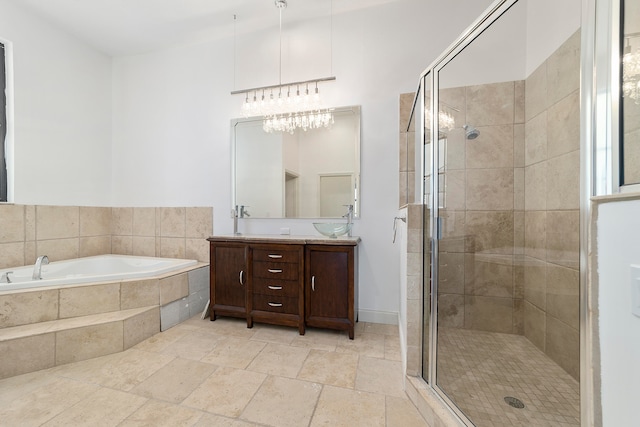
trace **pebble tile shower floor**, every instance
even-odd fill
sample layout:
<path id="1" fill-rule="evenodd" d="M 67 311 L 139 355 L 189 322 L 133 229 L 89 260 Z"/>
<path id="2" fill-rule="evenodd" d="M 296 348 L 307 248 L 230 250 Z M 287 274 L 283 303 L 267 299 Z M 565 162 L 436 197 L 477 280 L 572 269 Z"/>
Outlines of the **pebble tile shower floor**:
<path id="1" fill-rule="evenodd" d="M 304 336 L 299 336 L 296 329 L 257 324 L 247 330 L 244 320 L 220 318 L 214 322 L 196 317 L 154 336 L 123 352 L 6 379 L 0 381 L 0 426 L 215 426 L 238 427 L 263 426 L 355 426 L 421 427 L 427 425 L 404 393 L 397 326 L 359 322 L 354 341 L 349 340 L 345 333 L 309 328 Z"/>

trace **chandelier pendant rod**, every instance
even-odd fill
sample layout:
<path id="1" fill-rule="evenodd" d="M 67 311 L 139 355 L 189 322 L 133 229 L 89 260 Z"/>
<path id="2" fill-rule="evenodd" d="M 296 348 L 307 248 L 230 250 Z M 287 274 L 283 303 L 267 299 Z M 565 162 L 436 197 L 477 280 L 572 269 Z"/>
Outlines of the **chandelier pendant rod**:
<path id="1" fill-rule="evenodd" d="M 308 83 L 312 83 L 328 81 L 332 81 L 336 80 L 336 76 L 326 77 L 288 83 L 257 87 L 231 91 L 231 95 L 243 94 L 251 92 L 272 89 L 277 88 L 283 86 L 290 86 L 303 85 Z"/>

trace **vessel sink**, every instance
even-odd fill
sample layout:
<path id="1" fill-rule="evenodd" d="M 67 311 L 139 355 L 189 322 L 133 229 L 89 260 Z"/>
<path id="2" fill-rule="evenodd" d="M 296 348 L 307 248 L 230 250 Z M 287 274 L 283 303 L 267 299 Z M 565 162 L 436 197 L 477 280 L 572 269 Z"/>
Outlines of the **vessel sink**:
<path id="1" fill-rule="evenodd" d="M 314 228 L 323 235 L 332 238 L 337 238 L 337 237 L 348 233 L 352 229 L 352 224 L 344 223 L 313 223 Z"/>

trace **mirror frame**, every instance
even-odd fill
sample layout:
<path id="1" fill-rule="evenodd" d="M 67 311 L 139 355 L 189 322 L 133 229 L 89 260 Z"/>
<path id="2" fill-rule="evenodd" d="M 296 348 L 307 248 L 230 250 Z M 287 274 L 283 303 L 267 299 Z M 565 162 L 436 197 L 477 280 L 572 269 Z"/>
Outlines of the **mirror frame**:
<path id="1" fill-rule="evenodd" d="M 355 219 L 360 218 L 361 212 L 361 150 L 362 138 L 361 115 L 361 107 L 357 105 L 332 108 L 333 112 L 353 112 L 355 123 L 357 127 L 355 147 L 355 161 L 354 182 L 355 186 L 353 218 Z M 230 166 L 231 178 L 230 176 L 231 187 L 230 208 L 232 212 L 237 204 L 236 200 L 237 186 L 236 178 L 237 168 L 236 164 L 237 160 L 236 137 L 236 127 L 240 124 L 249 122 L 262 121 L 262 116 L 253 116 L 251 117 L 231 119 L 230 128 L 230 136 L 231 150 Z M 315 216 L 293 217 L 288 218 L 284 216 L 274 217 L 262 217 L 253 215 L 248 219 L 276 219 L 280 220 L 285 219 L 335 219 L 339 217 L 323 217 Z M 296 130 L 296 132 L 305 132 L 302 130 Z"/>

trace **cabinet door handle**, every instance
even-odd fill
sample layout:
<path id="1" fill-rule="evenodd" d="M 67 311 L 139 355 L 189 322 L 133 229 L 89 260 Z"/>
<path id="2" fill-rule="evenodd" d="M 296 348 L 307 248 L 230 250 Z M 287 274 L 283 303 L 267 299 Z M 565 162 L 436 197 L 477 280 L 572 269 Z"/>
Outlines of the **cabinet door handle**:
<path id="1" fill-rule="evenodd" d="M 315 276 L 312 276 L 311 281 L 312 292 L 313 291 L 315 291 Z"/>
<path id="2" fill-rule="evenodd" d="M 284 256 L 277 254 L 269 254 L 268 257 L 272 259 L 280 259 Z"/>
<path id="3" fill-rule="evenodd" d="M 281 307 L 284 305 L 281 303 L 275 303 L 269 302 L 268 305 L 272 307 Z"/>
<path id="4" fill-rule="evenodd" d="M 269 285 L 268 288 L 272 290 L 282 290 L 282 286 L 273 286 Z"/>
<path id="5" fill-rule="evenodd" d="M 239 281 L 241 285 L 244 285 L 243 273 L 245 273 L 241 270 L 239 274 Z"/>
<path id="6" fill-rule="evenodd" d="M 282 273 L 283 270 L 281 269 L 268 269 L 268 272 L 273 273 Z"/>

